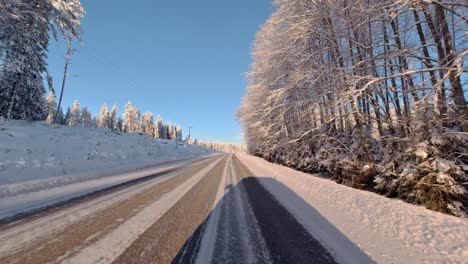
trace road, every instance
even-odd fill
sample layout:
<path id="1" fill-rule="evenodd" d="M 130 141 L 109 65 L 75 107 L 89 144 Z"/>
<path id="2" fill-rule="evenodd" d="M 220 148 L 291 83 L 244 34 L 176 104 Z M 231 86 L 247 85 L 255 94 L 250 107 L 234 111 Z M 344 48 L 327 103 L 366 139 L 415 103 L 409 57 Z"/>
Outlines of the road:
<path id="1" fill-rule="evenodd" d="M 148 176 L 143 179 L 122 184 L 54 206 L 28 213 L 0 222 L 0 264 L 18 263 L 24 264 L 45 263 L 317 263 L 335 263 L 330 253 L 302 227 L 296 219 L 254 178 L 249 170 L 234 154 L 225 154 L 188 162 L 176 167 Z"/>

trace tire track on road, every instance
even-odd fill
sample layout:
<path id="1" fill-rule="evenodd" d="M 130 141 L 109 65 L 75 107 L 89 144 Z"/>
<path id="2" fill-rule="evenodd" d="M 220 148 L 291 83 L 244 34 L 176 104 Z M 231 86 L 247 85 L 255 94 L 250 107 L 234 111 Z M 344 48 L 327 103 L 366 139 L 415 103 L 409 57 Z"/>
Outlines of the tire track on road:
<path id="1" fill-rule="evenodd" d="M 314 238 L 309 233 L 287 209 L 279 203 L 273 195 L 260 184 L 250 171 L 238 158 L 234 156 L 233 161 L 238 176 L 242 178 L 242 183 L 247 192 L 249 202 L 252 207 L 271 256 L 273 263 L 302 263 L 306 264 L 313 263 L 336 264 L 336 262 L 328 251 Z"/>
<path id="2" fill-rule="evenodd" d="M 191 239 L 194 232 L 203 222 L 211 211 L 218 187 L 220 183 L 224 169 L 226 165 L 227 157 L 225 157 L 212 169 L 188 192 L 156 222 L 148 229 L 123 253 L 112 263 L 115 264 L 134 264 L 157 263 L 171 263 L 178 253 L 184 254 L 183 246 L 185 242 Z"/>
<path id="3" fill-rule="evenodd" d="M 168 178 L 162 182 L 149 189 L 137 194 L 130 199 L 122 201 L 102 211 L 74 223 L 62 230 L 44 237 L 32 244 L 24 247 L 10 254 L 0 256 L 0 263 L 5 264 L 37 264 L 53 262 L 71 256 L 81 248 L 94 242 L 120 224 L 135 215 L 147 205 L 157 200 L 163 195 L 174 189 L 211 163 L 213 163 L 214 158 L 191 167 L 186 171 Z"/>

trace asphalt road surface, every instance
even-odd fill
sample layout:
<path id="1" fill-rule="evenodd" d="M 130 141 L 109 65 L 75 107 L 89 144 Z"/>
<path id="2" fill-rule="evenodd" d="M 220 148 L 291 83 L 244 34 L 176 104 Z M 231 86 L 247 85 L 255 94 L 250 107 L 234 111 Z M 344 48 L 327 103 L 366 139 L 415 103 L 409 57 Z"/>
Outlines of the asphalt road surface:
<path id="1" fill-rule="evenodd" d="M 300 223 L 264 188 L 248 169 L 235 155 L 225 154 L 204 159 L 186 162 L 178 167 L 134 181 L 110 188 L 53 206 L 0 221 L 0 264 L 66 263 L 251 263 L 335 263 L 330 253 L 302 227 Z"/>

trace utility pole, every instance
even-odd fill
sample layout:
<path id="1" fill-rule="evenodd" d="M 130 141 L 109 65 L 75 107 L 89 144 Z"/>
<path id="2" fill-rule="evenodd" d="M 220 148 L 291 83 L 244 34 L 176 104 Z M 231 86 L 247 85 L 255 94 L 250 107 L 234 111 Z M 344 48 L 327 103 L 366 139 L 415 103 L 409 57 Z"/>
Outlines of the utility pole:
<path id="1" fill-rule="evenodd" d="M 53 124 L 54 123 L 55 124 L 56 123 L 58 114 L 60 110 L 63 96 L 65 86 L 66 82 L 67 73 L 68 71 L 68 67 L 70 63 L 73 51 L 72 46 L 72 39 L 70 35 L 67 41 L 67 47 L 68 47 L 67 51 L 65 64 L 64 68 L 64 72 L 61 90 L 59 101 L 54 118 Z"/>

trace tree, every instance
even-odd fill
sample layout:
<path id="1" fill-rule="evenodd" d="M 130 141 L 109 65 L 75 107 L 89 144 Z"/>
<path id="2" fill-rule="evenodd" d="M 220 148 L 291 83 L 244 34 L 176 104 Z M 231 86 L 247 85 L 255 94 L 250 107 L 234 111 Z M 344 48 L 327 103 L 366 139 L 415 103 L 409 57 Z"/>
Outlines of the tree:
<path id="1" fill-rule="evenodd" d="M 46 121 L 49 125 L 50 124 L 54 123 L 56 112 L 56 98 L 53 90 L 51 90 L 47 99 L 48 111 L 48 115 Z M 62 114 L 63 116 L 63 113 Z"/>
<path id="2" fill-rule="evenodd" d="M 168 126 L 164 124 L 163 124 L 160 132 L 161 134 L 160 140 L 161 139 L 169 139 L 168 134 Z"/>
<path id="3" fill-rule="evenodd" d="M 178 141 L 182 141 L 182 136 L 183 138 L 182 131 L 182 130 L 180 126 L 177 126 L 175 130 L 176 134 L 176 140 Z"/>
<path id="4" fill-rule="evenodd" d="M 117 131 L 122 132 L 124 132 L 124 119 L 123 121 L 122 117 L 119 117 L 117 121 L 116 127 Z"/>
<path id="5" fill-rule="evenodd" d="M 69 122 L 71 115 L 71 108 L 69 107 L 67 107 L 67 110 L 63 120 L 61 124 L 64 125 L 68 125 L 69 123 Z"/>
<path id="6" fill-rule="evenodd" d="M 101 108 L 100 111 L 98 118 L 98 127 L 101 128 L 107 128 L 109 125 L 109 114 L 106 103 L 104 103 Z"/>
<path id="7" fill-rule="evenodd" d="M 140 111 L 131 104 L 131 102 L 128 102 L 125 108 L 123 119 L 124 119 L 124 132 L 128 133 L 141 131 L 140 130 L 141 126 L 140 121 L 141 120 L 140 115 Z"/>
<path id="8" fill-rule="evenodd" d="M 73 104 L 73 106 L 71 110 L 69 119 L 68 120 L 68 125 L 71 126 L 75 126 L 81 124 L 81 119 L 80 106 L 78 101 L 76 99 Z"/>
<path id="9" fill-rule="evenodd" d="M 143 116 L 141 125 L 142 131 L 148 135 L 148 137 L 153 138 L 154 138 L 154 128 L 153 117 L 153 113 L 149 112 L 145 112 Z"/>
<path id="10" fill-rule="evenodd" d="M 65 125 L 66 124 L 64 120 L 65 118 L 64 113 L 62 108 L 60 108 L 56 117 L 55 118 L 55 124 Z"/>
<path id="11" fill-rule="evenodd" d="M 465 152 L 468 142 L 447 134 L 461 135 L 467 131 L 468 119 L 465 96 L 467 92 L 461 84 L 466 71 L 464 64 L 467 47 L 466 36 L 466 5 L 461 1 L 427 1 L 417 0 L 377 1 L 359 0 L 314 1 L 304 0 L 291 1 L 275 0 L 276 10 L 257 33 L 252 52 L 253 60 L 250 71 L 247 75 L 248 87 L 238 112 L 238 117 L 242 124 L 248 151 L 253 154 L 310 172 L 329 171 L 337 181 L 359 188 L 377 189 L 384 193 L 419 202 L 446 212 L 457 213 L 456 209 L 468 192 L 457 176 L 451 176 L 434 166 L 429 170 L 424 169 L 436 160 L 444 160 L 453 165 L 453 170 L 460 170 L 468 162 L 453 156 Z M 431 159 L 420 164 L 414 153 L 419 145 L 430 145 Z M 451 179 L 460 191 L 453 191 L 450 184 L 432 185 L 428 182 L 446 182 L 434 175 L 443 175 Z M 221 147 L 216 143 L 206 143 L 211 148 Z M 410 178 L 403 171 L 414 171 Z M 453 14 L 453 20 L 447 19 L 447 13 Z M 448 197 L 455 202 L 447 205 Z"/>
<path id="12" fill-rule="evenodd" d="M 163 122 L 160 116 L 158 115 L 156 119 L 155 132 L 155 137 L 159 139 L 164 139 L 165 137 L 164 131 L 164 127 Z"/>
<path id="13" fill-rule="evenodd" d="M 84 127 L 91 128 L 93 127 L 93 121 L 92 116 L 87 107 L 84 107 L 82 111 L 81 112 L 81 123 Z"/>
<path id="14" fill-rule="evenodd" d="M 173 127 L 172 123 L 169 122 L 166 127 L 165 132 L 166 130 L 166 136 L 165 138 L 169 140 L 175 139 L 174 134 Z"/>
<path id="15" fill-rule="evenodd" d="M 70 34 L 77 38 L 81 32 L 80 25 L 80 20 L 84 12 L 78 0 L 67 1 L 63 0 L 48 1 L 44 0 L 35 0 L 31 1 L 2 1 L 2 18 L 0 22 L 0 45 L 5 50 L 4 63 L 0 93 L 0 116 L 4 116 L 8 119 L 12 118 L 32 120 L 44 120 L 47 116 L 47 106 L 45 98 L 45 91 L 42 76 L 47 70 L 46 66 L 47 50 L 51 31 L 55 26 L 64 34 Z"/>
<path id="16" fill-rule="evenodd" d="M 108 126 L 111 130 L 115 130 L 116 129 L 117 121 L 118 109 L 116 104 L 114 104 L 110 113 L 108 122 L 109 120 Z"/>

